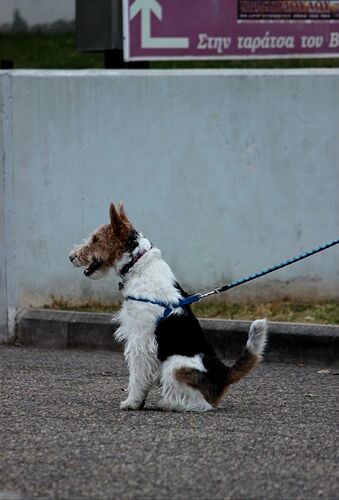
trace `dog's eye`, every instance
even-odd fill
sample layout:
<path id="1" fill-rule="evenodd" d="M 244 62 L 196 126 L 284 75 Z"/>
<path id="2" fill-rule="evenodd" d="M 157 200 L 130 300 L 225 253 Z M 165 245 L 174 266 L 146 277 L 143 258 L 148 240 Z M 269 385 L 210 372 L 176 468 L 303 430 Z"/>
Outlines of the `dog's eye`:
<path id="1" fill-rule="evenodd" d="M 98 236 L 93 236 L 92 239 L 92 243 L 97 243 L 99 240 Z"/>

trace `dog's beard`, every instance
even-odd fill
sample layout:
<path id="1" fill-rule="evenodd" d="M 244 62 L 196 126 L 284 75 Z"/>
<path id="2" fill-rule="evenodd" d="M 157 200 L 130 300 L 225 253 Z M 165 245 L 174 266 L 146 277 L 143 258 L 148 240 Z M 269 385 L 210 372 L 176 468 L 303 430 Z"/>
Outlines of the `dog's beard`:
<path id="1" fill-rule="evenodd" d="M 103 259 L 95 258 L 91 263 L 84 271 L 84 275 L 88 278 L 92 279 L 93 280 L 97 280 L 107 275 L 110 271 L 110 267 L 106 265 Z"/>
<path id="2" fill-rule="evenodd" d="M 85 276 L 92 280 L 97 280 L 107 275 L 109 271 L 109 269 L 98 269 L 88 276 L 88 275 Z"/>
<path id="3" fill-rule="evenodd" d="M 99 271 L 100 271 L 104 263 L 103 259 L 100 259 L 94 258 L 90 264 L 84 271 L 85 276 L 87 277 L 91 277 Z"/>
<path id="4" fill-rule="evenodd" d="M 104 260 L 100 258 L 93 257 L 90 263 L 91 264 L 85 263 L 76 256 L 72 261 L 73 266 L 78 268 L 81 267 L 85 267 L 85 270 L 83 272 L 86 277 L 96 280 L 102 277 L 109 272 L 109 268 L 106 267 L 108 266 L 104 266 Z"/>

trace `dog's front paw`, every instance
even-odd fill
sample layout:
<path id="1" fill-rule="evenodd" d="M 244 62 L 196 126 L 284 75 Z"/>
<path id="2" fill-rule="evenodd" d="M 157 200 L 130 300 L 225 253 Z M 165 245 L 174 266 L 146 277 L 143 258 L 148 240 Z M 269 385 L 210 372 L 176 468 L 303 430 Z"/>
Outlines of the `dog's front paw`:
<path id="1" fill-rule="evenodd" d="M 127 410 L 138 410 L 143 408 L 145 402 L 143 400 L 142 402 L 130 399 L 131 398 L 127 398 L 127 399 L 121 402 L 120 405 L 120 409 Z"/>

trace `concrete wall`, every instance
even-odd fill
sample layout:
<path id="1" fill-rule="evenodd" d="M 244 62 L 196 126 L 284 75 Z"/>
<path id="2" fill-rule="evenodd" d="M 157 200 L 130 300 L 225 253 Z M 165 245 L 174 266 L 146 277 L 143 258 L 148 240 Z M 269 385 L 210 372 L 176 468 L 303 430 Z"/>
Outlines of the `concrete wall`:
<path id="1" fill-rule="evenodd" d="M 124 200 L 128 214 L 138 228 L 160 247 L 181 283 L 191 290 L 206 290 L 273 264 L 319 244 L 338 237 L 339 219 L 339 70 L 247 71 L 217 71 L 60 72 L 14 71 L 0 76 L 3 107 L 0 123 L 5 126 L 4 155 L 7 177 L 12 172 L 12 182 L 7 187 L 7 269 L 15 283 L 10 286 L 11 307 L 40 306 L 56 298 L 77 302 L 100 300 L 111 301 L 119 297 L 114 276 L 98 282 L 86 279 L 80 270 L 72 268 L 67 258 L 74 243 L 78 243 L 100 224 L 108 221 L 108 202 Z M 319 255 L 230 292 L 228 299 L 271 299 L 285 297 L 320 300 L 339 298 L 339 251 L 337 246 Z"/>
<path id="2" fill-rule="evenodd" d="M 0 172 L 0 246 L 0 343 L 7 338 L 7 274 L 6 251 L 5 219 L 5 177 L 4 160 L 2 161 Z M 3 99 L 3 94 L 0 92 L 0 108 L 1 112 L 0 131 L 0 151 L 2 158 L 4 151 L 4 135 L 3 133 L 5 114 Z M 3 84 L 3 79 L 1 83 Z"/>
<path id="3" fill-rule="evenodd" d="M 68 29 L 73 25 L 75 17 L 75 0 L 0 0 L 0 31 L 4 31 L 13 30 L 18 31 L 33 30 L 38 27 L 43 28 L 54 27 L 55 30 Z"/>

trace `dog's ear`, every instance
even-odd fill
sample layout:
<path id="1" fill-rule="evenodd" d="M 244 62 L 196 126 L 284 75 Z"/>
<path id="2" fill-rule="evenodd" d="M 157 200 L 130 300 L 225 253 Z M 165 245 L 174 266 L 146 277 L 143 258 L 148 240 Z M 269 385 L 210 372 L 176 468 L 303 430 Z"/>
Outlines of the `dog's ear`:
<path id="1" fill-rule="evenodd" d="M 123 204 L 122 202 L 119 202 L 118 207 L 120 217 L 123 222 L 127 224 L 131 224 L 130 223 L 127 216 L 126 215 Z"/>
<path id="2" fill-rule="evenodd" d="M 112 227 L 114 231 L 114 233 L 118 234 L 120 231 L 120 229 L 122 221 L 116 208 L 114 204 L 112 202 L 110 205 L 110 212 L 109 210 L 110 218 L 110 222 Z"/>

